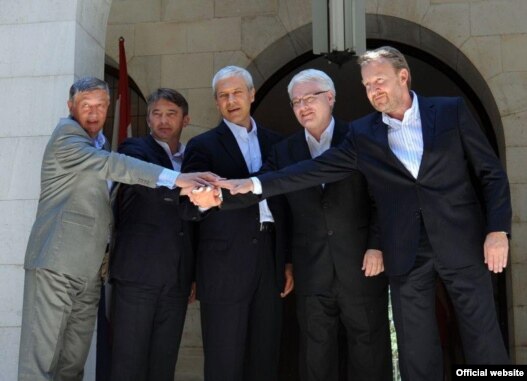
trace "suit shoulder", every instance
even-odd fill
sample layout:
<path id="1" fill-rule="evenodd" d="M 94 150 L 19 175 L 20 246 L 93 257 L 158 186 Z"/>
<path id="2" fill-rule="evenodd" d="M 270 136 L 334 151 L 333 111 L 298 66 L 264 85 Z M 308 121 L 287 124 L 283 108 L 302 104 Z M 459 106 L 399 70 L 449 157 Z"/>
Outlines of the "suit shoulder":
<path id="1" fill-rule="evenodd" d="M 419 97 L 420 106 L 425 106 L 429 105 L 439 107 L 457 107 L 460 103 L 464 103 L 463 98 L 458 96 L 449 96 L 451 97 L 444 96 L 439 97 Z"/>

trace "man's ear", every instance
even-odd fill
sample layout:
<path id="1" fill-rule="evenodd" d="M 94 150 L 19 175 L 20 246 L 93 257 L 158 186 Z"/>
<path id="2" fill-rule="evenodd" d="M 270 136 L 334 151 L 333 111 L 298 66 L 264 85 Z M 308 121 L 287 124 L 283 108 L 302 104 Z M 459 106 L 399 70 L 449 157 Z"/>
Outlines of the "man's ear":
<path id="1" fill-rule="evenodd" d="M 183 128 L 184 128 L 189 124 L 191 120 L 190 115 L 188 115 L 188 114 L 184 116 L 183 121 Z"/>

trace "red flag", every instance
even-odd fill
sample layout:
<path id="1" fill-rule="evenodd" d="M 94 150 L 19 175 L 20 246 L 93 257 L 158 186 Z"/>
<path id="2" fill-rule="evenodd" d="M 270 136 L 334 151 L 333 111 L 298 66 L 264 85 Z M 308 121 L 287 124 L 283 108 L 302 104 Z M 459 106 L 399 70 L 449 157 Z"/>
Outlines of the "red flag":
<path id="1" fill-rule="evenodd" d="M 114 127 L 112 141 L 112 148 L 115 150 L 118 145 L 128 137 L 131 137 L 131 127 L 129 89 L 128 82 L 127 66 L 124 43 L 125 41 L 123 37 L 119 37 L 119 77 L 118 94 L 115 111 Z"/>

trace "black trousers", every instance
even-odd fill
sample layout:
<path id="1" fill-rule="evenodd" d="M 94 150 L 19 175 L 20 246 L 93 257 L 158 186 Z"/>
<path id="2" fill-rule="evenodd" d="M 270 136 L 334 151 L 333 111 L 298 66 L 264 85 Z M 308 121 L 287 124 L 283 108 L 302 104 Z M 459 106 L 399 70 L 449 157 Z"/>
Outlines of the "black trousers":
<path id="1" fill-rule="evenodd" d="M 258 271 L 254 289 L 249 299 L 233 303 L 216 303 L 205 301 L 200 303 L 205 365 L 204 369 L 205 381 L 266 381 L 277 380 L 280 343 L 282 310 L 282 303 L 276 284 L 275 270 L 273 249 L 274 245 L 274 232 L 260 232 L 258 253 L 247 253 L 247 255 L 258 255 Z"/>
<path id="2" fill-rule="evenodd" d="M 181 292 L 178 287 L 154 286 L 123 281 L 114 280 L 113 285 L 112 312 L 111 316 L 113 333 L 111 381 L 173 381 L 178 353 L 188 302 L 188 292 Z"/>
<path id="3" fill-rule="evenodd" d="M 329 295 L 297 295 L 297 314 L 300 330 L 300 377 L 302 381 L 339 381 L 339 359 L 346 361 L 347 380 L 359 381 L 389 381 L 393 380 L 388 311 L 388 296 L 387 283 L 384 279 L 384 285 L 373 284 L 369 287 L 368 282 L 382 282 L 383 279 L 365 278 L 361 285 L 361 289 L 345 290 L 336 279 Z M 339 327 L 341 323 L 344 328 L 347 345 L 347 356 L 343 359 L 339 352 Z M 365 277 L 359 268 L 356 276 Z"/>
<path id="4" fill-rule="evenodd" d="M 509 364 L 509 360 L 497 320 L 490 273 L 482 259 L 480 263 L 463 268 L 455 269 L 446 267 L 439 261 L 430 244 L 423 224 L 416 262 L 410 272 L 402 276 L 390 276 L 390 283 L 394 320 L 397 335 L 401 376 L 404 381 L 443 381 L 443 370 L 441 346 L 435 311 L 435 294 L 437 276 L 442 280 L 454 306 L 464 350 L 465 358 L 468 364 Z"/>

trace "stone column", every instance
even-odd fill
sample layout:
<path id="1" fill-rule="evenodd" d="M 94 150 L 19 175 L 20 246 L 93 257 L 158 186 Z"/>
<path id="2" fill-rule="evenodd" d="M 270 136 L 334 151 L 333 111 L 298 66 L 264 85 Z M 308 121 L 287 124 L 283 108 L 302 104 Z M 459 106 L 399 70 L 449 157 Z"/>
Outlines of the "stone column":
<path id="1" fill-rule="evenodd" d="M 111 0 L 0 0 L 0 90 L 0 103 L 2 107 L 2 121 L 0 125 L 0 243 L 0 277 L 3 285 L 0 289 L 0 380 L 15 380 L 17 373 L 24 272 L 22 266 L 29 232 L 35 217 L 40 188 L 40 170 L 42 154 L 50 134 L 60 117 L 67 115 L 66 104 L 69 86 L 77 78 L 87 75 L 103 76 L 104 70 L 105 40 L 106 26 Z M 87 367 L 87 380 L 94 380 L 94 364 L 92 360 Z"/>

